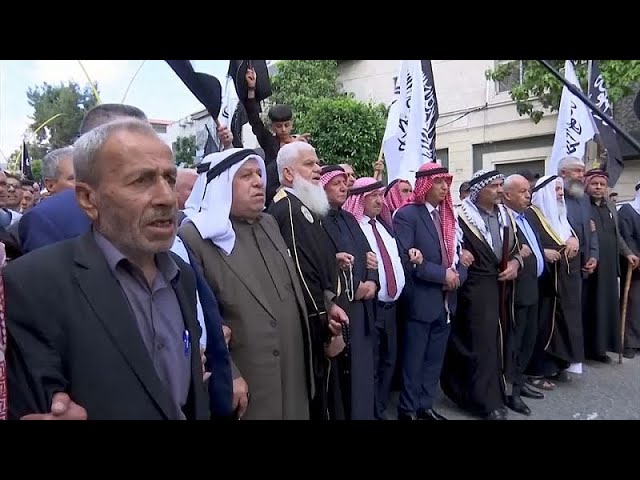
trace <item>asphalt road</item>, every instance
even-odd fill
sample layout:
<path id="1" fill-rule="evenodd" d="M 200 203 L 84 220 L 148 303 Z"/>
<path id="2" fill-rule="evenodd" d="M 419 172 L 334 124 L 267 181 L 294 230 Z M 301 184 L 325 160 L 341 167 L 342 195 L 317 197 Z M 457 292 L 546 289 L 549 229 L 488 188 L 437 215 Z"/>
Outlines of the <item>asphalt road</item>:
<path id="1" fill-rule="evenodd" d="M 640 354 L 633 359 L 622 358 L 623 363 L 618 365 L 618 354 L 608 354 L 614 361 L 610 364 L 587 362 L 583 367 L 583 373 L 579 375 L 572 374 L 573 380 L 569 383 L 556 383 L 556 390 L 544 392 L 545 398 L 541 400 L 522 398 L 532 411 L 532 415 L 528 417 L 509 410 L 508 420 L 640 420 Z M 461 410 L 441 392 L 439 398 L 434 406 L 436 410 L 450 420 L 477 420 Z M 397 404 L 398 392 L 393 392 L 387 412 L 389 419 L 397 419 Z"/>

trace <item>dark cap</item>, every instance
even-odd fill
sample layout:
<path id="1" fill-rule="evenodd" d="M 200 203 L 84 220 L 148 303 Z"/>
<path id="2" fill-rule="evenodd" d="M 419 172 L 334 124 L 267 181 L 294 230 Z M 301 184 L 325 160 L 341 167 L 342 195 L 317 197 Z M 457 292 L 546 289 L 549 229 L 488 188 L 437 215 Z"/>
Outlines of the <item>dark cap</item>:
<path id="1" fill-rule="evenodd" d="M 460 185 L 459 189 L 459 193 L 461 193 L 468 192 L 470 189 L 470 183 L 468 182 L 464 182 Z"/>

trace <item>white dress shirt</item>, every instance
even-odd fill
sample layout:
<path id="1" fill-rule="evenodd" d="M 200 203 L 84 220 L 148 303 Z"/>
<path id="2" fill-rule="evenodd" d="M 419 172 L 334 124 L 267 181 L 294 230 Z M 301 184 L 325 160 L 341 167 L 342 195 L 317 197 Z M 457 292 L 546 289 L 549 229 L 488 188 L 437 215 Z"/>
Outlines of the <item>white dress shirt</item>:
<path id="1" fill-rule="evenodd" d="M 365 214 L 359 223 L 365 235 L 373 252 L 375 253 L 378 261 L 378 267 L 380 288 L 378 294 L 378 300 L 384 302 L 392 302 L 397 300 L 401 294 L 405 284 L 405 277 L 398 246 L 395 239 L 391 236 L 383 225 L 376 219 L 376 228 L 381 237 L 392 262 L 394 272 L 397 286 L 397 292 L 394 298 L 389 296 L 387 288 L 386 276 L 381 254 L 372 227 L 369 223 L 371 219 Z"/>

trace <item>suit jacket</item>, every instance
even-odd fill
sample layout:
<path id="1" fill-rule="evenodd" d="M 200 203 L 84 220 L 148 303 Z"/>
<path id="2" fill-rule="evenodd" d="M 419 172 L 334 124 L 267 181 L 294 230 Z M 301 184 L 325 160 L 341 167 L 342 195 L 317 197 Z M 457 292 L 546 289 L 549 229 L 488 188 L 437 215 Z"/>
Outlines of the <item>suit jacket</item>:
<path id="1" fill-rule="evenodd" d="M 428 323 L 436 320 L 446 311 L 442 286 L 446 284 L 446 267 L 442 266 L 442 261 L 439 237 L 431 215 L 425 205 L 406 205 L 394 214 L 393 224 L 396 238 L 400 246 L 400 252 L 405 270 L 406 278 L 405 291 L 409 300 L 411 319 Z M 423 263 L 416 267 L 409 262 L 408 251 L 411 247 L 420 250 L 423 256 Z M 455 315 L 457 304 L 457 292 L 447 292 L 449 308 L 451 315 Z M 459 262 L 456 267 L 462 283 L 466 280 L 467 269 Z"/>
<path id="2" fill-rule="evenodd" d="M 584 266 L 590 258 L 599 259 L 599 247 L 598 243 L 597 232 L 591 230 L 591 222 L 592 218 L 589 198 L 585 193 L 585 197 L 575 198 L 568 195 L 565 196 L 565 201 L 567 208 L 567 217 L 571 226 L 578 236 L 580 247 L 580 255 L 581 265 Z M 587 278 L 588 274 L 583 274 L 583 278 Z"/>
<path id="3" fill-rule="evenodd" d="M 519 250 L 524 245 L 528 245 L 533 253 L 528 257 L 523 259 L 523 265 L 519 272 L 514 284 L 514 300 L 516 306 L 530 306 L 538 303 L 539 297 L 538 291 L 537 260 L 535 255 L 533 246 L 529 245 L 529 241 L 522 230 L 519 227 L 516 236 Z M 530 222 L 529 225 L 534 233 L 540 251 L 544 257 L 544 250 L 539 235 Z M 543 258 L 543 264 L 546 264 L 546 259 Z"/>
<path id="4" fill-rule="evenodd" d="M 21 218 L 19 226 L 19 236 L 23 254 L 60 241 L 73 238 L 83 234 L 90 230 L 91 224 L 90 219 L 81 208 L 76 199 L 75 190 L 67 189 L 41 202 L 30 210 Z"/>
<path id="5" fill-rule="evenodd" d="M 6 315 L 8 335 L 8 362 L 9 416 L 16 419 L 26 414 L 49 412 L 53 395 L 57 392 L 67 392 L 76 403 L 85 408 L 89 419 L 157 420 L 176 418 L 169 395 L 157 373 L 136 324 L 126 298 L 91 232 L 82 236 L 40 249 L 9 264 L 3 272 L 7 302 Z M 209 419 L 198 340 L 201 332 L 196 315 L 195 282 L 192 270 L 177 255 L 171 254 L 180 269 L 178 280 L 173 287 L 180 305 L 186 328 L 190 333 L 191 371 L 190 390 L 184 412 L 187 419 Z"/>
<path id="6" fill-rule="evenodd" d="M 233 331 L 230 345 L 233 380 L 242 377 L 246 380 L 253 397 L 261 400 L 250 403 L 244 419 L 283 418 L 277 413 L 282 410 L 283 398 L 275 392 L 282 392 L 282 380 L 273 360 L 273 351 L 280 349 L 279 337 L 273 334 L 273 323 L 279 321 L 279 312 L 273 310 L 269 301 L 263 294 L 260 279 L 253 274 L 252 265 L 241 255 L 226 255 L 209 240 L 204 240 L 193 223 L 189 222 L 180 228 L 180 234 L 193 252 L 197 263 L 201 265 L 205 278 L 218 299 L 224 323 Z M 307 387 L 310 399 L 314 392 L 310 357 L 311 348 L 306 308 L 296 271 L 276 222 L 270 215 L 264 213 L 261 223 L 266 233 L 274 243 L 285 261 L 299 309 L 304 341 Z"/>

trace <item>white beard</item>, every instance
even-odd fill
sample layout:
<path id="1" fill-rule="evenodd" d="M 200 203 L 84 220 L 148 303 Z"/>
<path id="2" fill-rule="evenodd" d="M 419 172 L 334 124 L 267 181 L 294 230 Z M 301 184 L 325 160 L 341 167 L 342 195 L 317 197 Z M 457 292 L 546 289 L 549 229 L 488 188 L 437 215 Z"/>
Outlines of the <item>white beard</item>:
<path id="1" fill-rule="evenodd" d="M 580 198 L 584 197 L 585 193 L 584 188 L 584 184 L 579 180 L 566 180 L 565 183 L 565 192 L 569 194 L 572 198 Z"/>
<path id="2" fill-rule="evenodd" d="M 305 206 L 311 210 L 315 214 L 322 217 L 326 216 L 330 209 L 330 205 L 323 186 L 321 183 L 316 185 L 311 182 L 304 179 L 299 176 L 295 176 L 293 182 L 292 188 L 297 196 Z"/>

